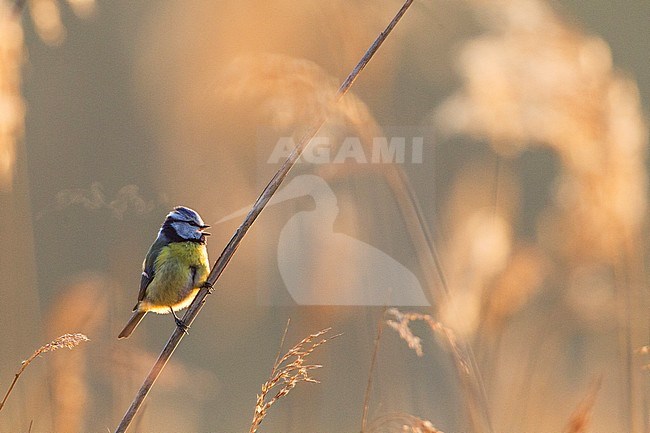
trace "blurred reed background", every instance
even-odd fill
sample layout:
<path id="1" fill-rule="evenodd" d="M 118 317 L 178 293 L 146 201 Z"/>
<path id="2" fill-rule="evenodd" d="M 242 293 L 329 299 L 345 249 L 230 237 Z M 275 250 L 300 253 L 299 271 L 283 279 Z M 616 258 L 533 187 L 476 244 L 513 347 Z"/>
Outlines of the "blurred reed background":
<path id="1" fill-rule="evenodd" d="M 339 200 L 335 229 L 379 248 L 412 270 L 428 290 L 432 309 L 421 308 L 473 348 L 494 432 L 648 432 L 648 357 L 635 351 L 649 342 L 648 299 L 646 284 L 647 214 L 646 109 L 650 98 L 648 2 L 507 0 L 467 2 L 417 1 L 324 127 L 329 137 L 359 136 L 364 148 L 391 126 L 414 127 L 435 139 L 424 148 L 423 163 L 400 166 L 409 179 L 437 245 L 450 296 L 435 296 L 443 291 L 400 211 L 400 174 L 390 165 L 299 165 L 293 174 L 314 173 L 326 179 Z M 50 432 L 106 431 L 114 429 L 173 327 L 170 317 L 148 317 L 129 341 L 115 339 L 136 299 L 141 262 L 165 214 L 177 203 L 193 207 L 213 226 L 209 249 L 213 261 L 240 221 L 213 223 L 252 202 L 275 167 L 261 163 L 270 151 L 259 140 L 260 128 L 289 136 L 320 114 L 344 77 L 401 4 L 396 1 L 115 2 L 27 0 L 22 19 L 11 17 L 12 2 L 0 0 L 0 233 L 5 248 L 0 254 L 2 315 L 0 362 L 0 386 L 8 386 L 19 364 L 41 345 L 66 332 L 82 332 L 92 340 L 75 350 L 53 353 L 31 365 L 0 415 L 0 431 Z M 178 432 L 246 431 L 262 384 L 269 376 L 287 318 L 292 317 L 286 347 L 327 326 L 345 335 L 320 348 L 311 360 L 325 366 L 312 374 L 323 383 L 301 385 L 271 409 L 258 431 L 358 432 L 381 307 L 297 306 L 284 289 L 275 258 L 280 230 L 294 212 L 314 207 L 302 198 L 289 208 L 271 207 L 262 214 L 149 398 L 132 431 Z M 422 339 L 423 357 L 409 350 L 396 333 L 385 329 L 378 349 L 368 410 L 369 432 L 410 431 L 469 432 L 468 402 L 443 339 L 414 322 L 412 331 Z M 320 273 L 315 287 L 328 291 L 331 283 L 352 278 L 354 268 Z M 319 251 L 317 264 L 324 270 L 336 251 Z M 594 395 L 593 408 L 573 412 Z"/>

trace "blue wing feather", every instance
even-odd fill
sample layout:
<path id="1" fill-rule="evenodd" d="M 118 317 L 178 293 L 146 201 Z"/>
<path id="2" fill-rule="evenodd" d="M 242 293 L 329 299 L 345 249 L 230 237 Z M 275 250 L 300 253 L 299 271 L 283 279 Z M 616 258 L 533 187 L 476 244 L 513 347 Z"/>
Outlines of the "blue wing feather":
<path id="1" fill-rule="evenodd" d="M 143 269 L 138 298 L 138 302 L 142 301 L 146 295 L 146 290 L 155 277 L 155 262 L 162 248 L 170 242 L 162 236 L 159 236 L 151 246 L 143 264 Z"/>

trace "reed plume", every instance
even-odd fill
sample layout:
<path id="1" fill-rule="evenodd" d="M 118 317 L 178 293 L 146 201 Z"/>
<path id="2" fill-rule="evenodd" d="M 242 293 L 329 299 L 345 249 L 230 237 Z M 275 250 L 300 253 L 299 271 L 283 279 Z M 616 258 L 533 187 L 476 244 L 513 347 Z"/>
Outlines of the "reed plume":
<path id="1" fill-rule="evenodd" d="M 90 340 L 83 334 L 79 333 L 72 334 L 65 334 L 46 344 L 37 349 L 32 355 L 21 363 L 21 367 L 16 373 L 13 380 L 8 389 L 0 405 L 0 411 L 3 408 L 14 387 L 21 375 L 31 363 L 33 361 L 42 354 L 58 350 L 64 348 L 72 349 L 77 346 L 82 342 Z"/>
<path id="2" fill-rule="evenodd" d="M 319 381 L 310 376 L 310 371 L 323 367 L 317 364 L 305 364 L 306 358 L 317 348 L 338 335 L 332 337 L 319 339 L 323 335 L 329 332 L 332 328 L 326 328 L 305 338 L 295 345 L 281 357 L 276 359 L 269 378 L 261 387 L 261 392 L 257 397 L 253 420 L 248 433 L 255 433 L 272 405 L 276 403 L 280 398 L 285 397 L 298 383 L 319 383 Z M 273 390 L 277 391 L 271 396 Z"/>
<path id="3" fill-rule="evenodd" d="M 10 2 L 2 1 L 0 5 L 0 191 L 11 191 L 13 182 L 17 141 L 22 137 L 24 124 L 25 105 L 21 93 L 21 69 L 24 51 L 23 42 L 23 31 L 20 22 L 14 14 Z"/>
<path id="4" fill-rule="evenodd" d="M 554 311 L 566 310 L 558 320 L 575 318 L 592 326 L 617 328 L 619 333 L 618 362 L 623 390 L 618 403 L 628 415 L 624 431 L 639 431 L 645 421 L 639 374 L 632 359 L 633 349 L 647 341 L 647 297 L 645 293 L 643 254 L 647 217 L 648 178 L 645 166 L 648 132 L 636 83 L 613 64 L 610 48 L 602 38 L 592 35 L 561 17 L 548 2 L 540 0 L 508 0 L 491 3 L 478 0 L 470 2 L 486 31 L 463 45 L 458 61 L 463 86 L 436 111 L 436 119 L 443 130 L 489 144 L 494 157 L 507 166 L 527 155 L 550 154 L 556 166 L 544 174 L 549 177 L 548 203 L 533 212 L 517 209 L 514 217 L 530 220 L 532 242 L 522 247 L 511 241 L 506 245 L 513 250 L 523 248 L 529 252 L 518 261 L 531 263 L 533 272 L 523 273 L 524 268 L 510 254 L 492 276 L 479 279 L 480 297 L 472 299 L 477 324 L 502 324 L 531 298 L 546 275 L 554 280 L 543 289 L 556 291 Z M 522 373 L 526 386 L 537 367 L 537 349 L 532 349 L 529 365 Z M 521 289 L 512 277 L 519 274 L 526 287 L 511 296 L 510 291 Z M 511 219 L 506 221 L 511 231 L 518 220 Z M 492 356 L 496 362 L 500 347 L 495 347 Z M 496 366 L 502 370 L 505 362 L 502 356 Z M 474 275 L 460 272 L 460 276 L 470 280 Z M 473 329 L 503 329 L 499 326 Z M 499 213 L 498 203 L 492 203 L 492 207 Z M 454 291 L 464 289 L 452 284 Z M 497 183 L 498 198 L 502 191 Z"/>

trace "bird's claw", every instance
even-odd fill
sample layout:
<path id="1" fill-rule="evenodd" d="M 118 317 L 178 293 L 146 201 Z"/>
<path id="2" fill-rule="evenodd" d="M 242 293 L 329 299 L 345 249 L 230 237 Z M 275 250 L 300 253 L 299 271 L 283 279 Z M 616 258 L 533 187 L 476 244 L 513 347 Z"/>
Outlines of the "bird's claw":
<path id="1" fill-rule="evenodd" d="M 189 335 L 189 331 L 188 333 L 189 328 L 180 318 L 176 317 L 174 319 L 177 326 L 179 328 L 187 335 Z"/>
<path id="2" fill-rule="evenodd" d="M 207 289 L 209 294 L 212 294 L 214 290 L 214 286 L 210 283 L 206 281 L 202 284 L 201 288 L 203 288 Z"/>
<path id="3" fill-rule="evenodd" d="M 177 316 L 171 307 L 170 310 L 174 318 L 175 323 L 177 327 L 181 329 L 186 335 L 189 335 L 189 326 L 186 325 L 184 321 Z"/>

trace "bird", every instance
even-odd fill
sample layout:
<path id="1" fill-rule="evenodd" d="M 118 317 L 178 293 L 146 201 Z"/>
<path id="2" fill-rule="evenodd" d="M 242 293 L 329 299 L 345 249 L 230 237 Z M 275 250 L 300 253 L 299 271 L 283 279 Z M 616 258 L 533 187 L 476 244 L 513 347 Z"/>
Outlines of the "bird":
<path id="1" fill-rule="evenodd" d="M 128 338 L 148 312 L 154 312 L 159 314 L 172 313 L 177 326 L 187 332 L 187 327 L 174 312 L 189 306 L 201 287 L 207 284 L 206 280 L 209 273 L 209 262 L 205 238 L 211 234 L 204 231 L 208 227 L 197 212 L 187 207 L 177 205 L 166 217 L 144 260 L 138 299 L 131 318 L 119 335 L 119 339 Z"/>

